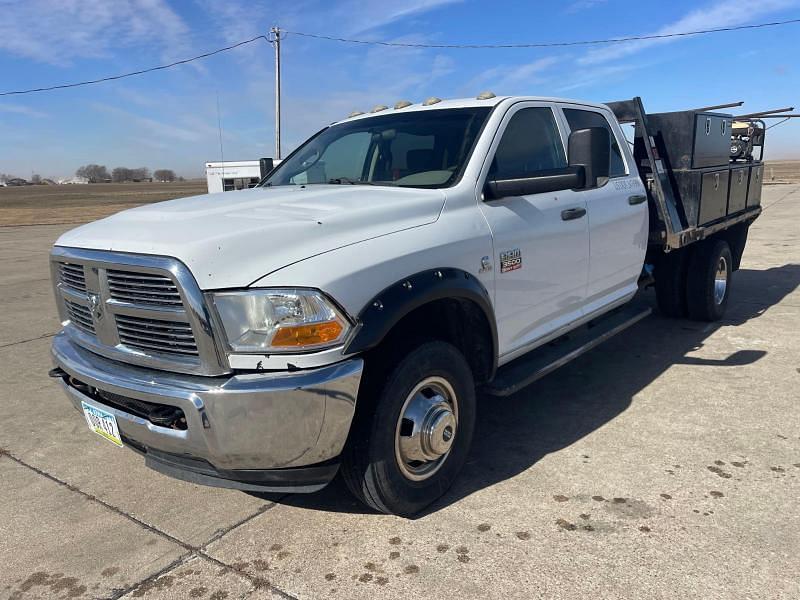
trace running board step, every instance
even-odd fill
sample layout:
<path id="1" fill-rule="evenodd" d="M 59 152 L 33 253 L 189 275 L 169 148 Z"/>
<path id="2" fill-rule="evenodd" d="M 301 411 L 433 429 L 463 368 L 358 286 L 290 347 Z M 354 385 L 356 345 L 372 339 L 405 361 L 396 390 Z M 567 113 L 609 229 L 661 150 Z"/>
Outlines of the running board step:
<path id="1" fill-rule="evenodd" d="M 508 396 L 527 386 L 628 328 L 651 314 L 652 309 L 637 302 L 636 305 L 627 305 L 578 328 L 551 342 L 530 352 L 499 368 L 494 379 L 483 388 L 484 393 L 495 396 Z"/>

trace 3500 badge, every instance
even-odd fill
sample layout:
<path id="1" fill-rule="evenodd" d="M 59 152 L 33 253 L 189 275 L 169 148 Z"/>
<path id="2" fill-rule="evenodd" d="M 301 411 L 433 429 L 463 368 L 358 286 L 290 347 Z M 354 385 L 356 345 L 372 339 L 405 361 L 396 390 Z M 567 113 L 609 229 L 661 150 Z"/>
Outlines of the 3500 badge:
<path id="1" fill-rule="evenodd" d="M 503 273 L 521 268 L 522 264 L 521 250 L 519 248 L 505 251 L 500 254 L 500 267 L 501 273 Z"/>

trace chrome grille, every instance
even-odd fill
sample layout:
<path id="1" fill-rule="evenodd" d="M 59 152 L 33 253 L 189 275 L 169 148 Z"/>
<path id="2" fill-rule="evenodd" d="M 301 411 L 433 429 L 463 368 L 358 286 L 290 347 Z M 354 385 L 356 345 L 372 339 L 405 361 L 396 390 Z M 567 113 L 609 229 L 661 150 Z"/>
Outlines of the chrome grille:
<path id="1" fill-rule="evenodd" d="M 59 263 L 59 278 L 62 284 L 76 291 L 86 293 L 86 285 L 84 272 L 84 268 L 82 265 L 67 263 Z"/>
<path id="2" fill-rule="evenodd" d="M 190 355 L 198 356 L 198 351 L 190 323 L 150 319 L 117 314 L 116 321 L 120 342 L 129 347 L 149 351 Z"/>
<path id="3" fill-rule="evenodd" d="M 81 330 L 90 334 L 95 334 L 95 329 L 93 319 L 90 311 L 88 307 L 72 302 L 66 299 L 64 301 L 70 321 Z"/>
<path id="4" fill-rule="evenodd" d="M 174 282 L 166 276 L 109 269 L 107 273 L 108 286 L 111 298 L 126 303 L 177 307 L 182 305 L 182 300 L 178 289 Z"/>
<path id="5" fill-rule="evenodd" d="M 222 352 L 205 305 L 204 294 L 185 265 L 174 258 L 62 247 L 55 246 L 51 258 L 53 283 L 55 287 L 61 321 L 73 342 L 105 357 L 141 366 L 183 373 L 214 376 L 229 373 L 230 368 Z"/>

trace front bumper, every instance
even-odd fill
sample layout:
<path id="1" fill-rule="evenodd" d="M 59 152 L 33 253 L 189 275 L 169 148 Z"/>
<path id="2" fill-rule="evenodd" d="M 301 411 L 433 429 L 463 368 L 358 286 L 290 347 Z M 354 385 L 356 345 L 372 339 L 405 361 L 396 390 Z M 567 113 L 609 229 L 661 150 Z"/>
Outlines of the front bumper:
<path id="1" fill-rule="evenodd" d="M 314 491 L 323 487 L 334 477 L 338 469 L 337 458 L 343 449 L 354 413 L 364 360 L 357 358 L 309 371 L 242 374 L 223 377 L 184 375 L 132 366 L 98 356 L 74 344 L 63 332 L 54 337 L 52 354 L 65 391 L 75 407 L 80 411 L 82 401 L 114 413 L 124 443 L 145 455 L 147 465 L 171 476 L 202 484 L 258 491 Z M 143 406 L 176 407 L 186 417 L 180 428 L 162 426 L 124 407 L 138 403 Z"/>

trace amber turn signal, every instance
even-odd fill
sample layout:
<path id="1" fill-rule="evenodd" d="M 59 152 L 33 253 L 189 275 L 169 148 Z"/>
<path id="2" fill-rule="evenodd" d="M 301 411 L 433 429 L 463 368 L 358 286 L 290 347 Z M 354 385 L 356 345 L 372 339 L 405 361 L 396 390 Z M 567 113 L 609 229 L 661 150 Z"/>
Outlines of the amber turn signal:
<path id="1" fill-rule="evenodd" d="M 341 324 L 337 321 L 282 327 L 275 333 L 271 343 L 272 347 L 299 347 L 323 344 L 334 341 L 341 335 L 343 328 Z"/>

